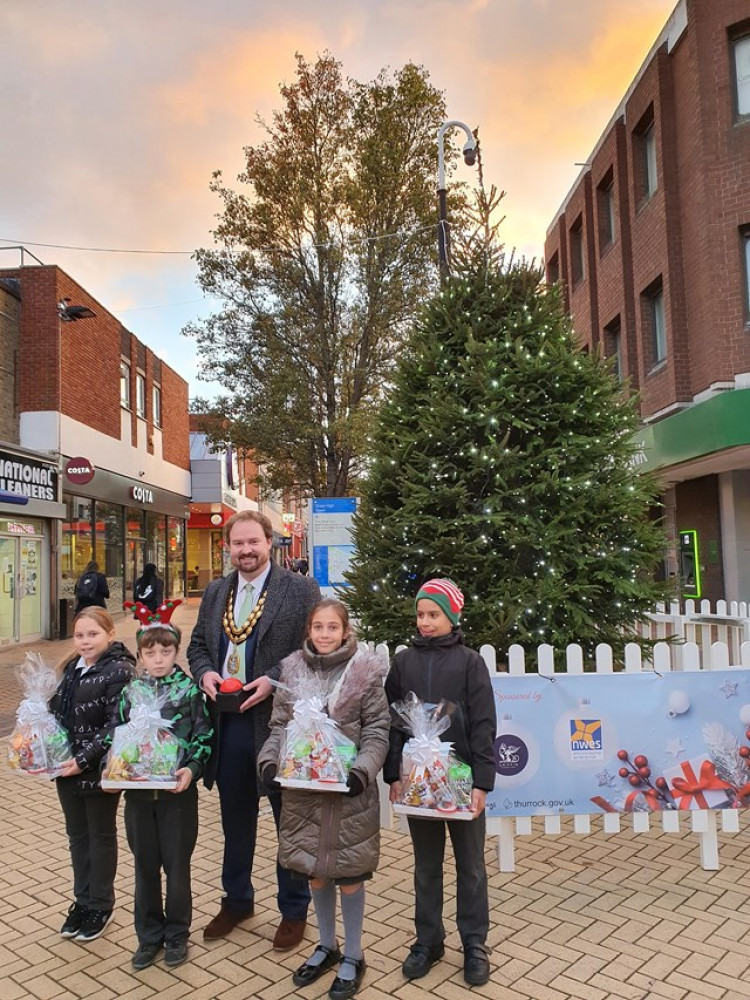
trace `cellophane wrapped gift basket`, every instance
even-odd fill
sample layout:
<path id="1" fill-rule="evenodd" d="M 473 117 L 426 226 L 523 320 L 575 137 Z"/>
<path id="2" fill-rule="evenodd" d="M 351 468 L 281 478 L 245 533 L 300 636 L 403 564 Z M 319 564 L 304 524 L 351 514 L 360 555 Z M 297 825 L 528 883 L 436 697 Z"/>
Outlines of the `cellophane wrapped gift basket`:
<path id="1" fill-rule="evenodd" d="M 171 732 L 172 720 L 163 717 L 162 710 L 169 697 L 168 690 L 159 691 L 156 686 L 143 679 L 135 679 L 125 690 L 125 696 L 130 705 L 129 720 L 115 729 L 111 748 L 107 753 L 101 784 L 103 789 L 167 789 L 176 787 L 175 773 L 180 766 L 181 748 L 179 742 Z"/>
<path id="2" fill-rule="evenodd" d="M 475 819 L 471 807 L 472 775 L 471 768 L 454 753 L 451 743 L 441 741 L 440 737 L 450 726 L 454 706 L 444 701 L 436 705 L 423 702 L 411 692 L 404 700 L 393 704 L 391 708 L 398 725 L 410 736 L 403 749 L 402 762 L 402 794 L 400 802 L 393 804 L 397 814 L 428 818 L 467 820 Z"/>
<path id="3" fill-rule="evenodd" d="M 280 750 L 277 780 L 282 787 L 303 789 L 322 792 L 346 792 L 349 771 L 357 753 L 356 744 L 342 733 L 338 725 L 326 712 L 327 696 L 317 678 L 313 677 L 293 692 L 293 716 L 286 726 Z"/>
<path id="4" fill-rule="evenodd" d="M 15 728 L 8 740 L 8 764 L 16 773 L 51 779 L 58 776 L 63 763 L 72 758 L 66 731 L 49 710 L 48 703 L 58 684 L 58 678 L 54 670 L 47 665 L 39 654 L 30 652 L 17 670 L 24 697 L 17 708 Z"/>

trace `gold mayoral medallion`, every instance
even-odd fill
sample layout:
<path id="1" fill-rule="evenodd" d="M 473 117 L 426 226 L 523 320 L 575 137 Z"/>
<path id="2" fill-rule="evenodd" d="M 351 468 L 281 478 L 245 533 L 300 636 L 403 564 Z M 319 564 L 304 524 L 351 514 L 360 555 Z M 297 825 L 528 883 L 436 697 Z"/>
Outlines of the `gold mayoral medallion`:
<path id="1" fill-rule="evenodd" d="M 227 662 L 227 671 L 235 677 L 240 671 L 240 657 L 237 646 L 244 644 L 251 635 L 262 615 L 267 595 L 263 592 L 243 624 L 237 625 L 234 618 L 234 590 L 232 589 L 228 592 L 227 601 L 222 621 L 224 631 L 234 648 Z"/>

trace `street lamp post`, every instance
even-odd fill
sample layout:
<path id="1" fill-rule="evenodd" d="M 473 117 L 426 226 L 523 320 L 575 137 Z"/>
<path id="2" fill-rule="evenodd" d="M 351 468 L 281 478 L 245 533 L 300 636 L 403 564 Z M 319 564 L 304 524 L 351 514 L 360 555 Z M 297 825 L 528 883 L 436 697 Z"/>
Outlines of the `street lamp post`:
<path id="1" fill-rule="evenodd" d="M 450 120 L 443 123 L 437 131 L 438 159 L 438 243 L 441 281 L 445 281 L 450 274 L 449 260 L 450 256 L 450 250 L 449 231 L 447 219 L 445 175 L 444 150 L 444 139 L 445 133 L 449 128 L 456 127 L 462 128 L 467 138 L 462 150 L 464 161 L 468 166 L 472 166 L 476 163 L 477 142 L 469 126 L 459 120 Z"/>

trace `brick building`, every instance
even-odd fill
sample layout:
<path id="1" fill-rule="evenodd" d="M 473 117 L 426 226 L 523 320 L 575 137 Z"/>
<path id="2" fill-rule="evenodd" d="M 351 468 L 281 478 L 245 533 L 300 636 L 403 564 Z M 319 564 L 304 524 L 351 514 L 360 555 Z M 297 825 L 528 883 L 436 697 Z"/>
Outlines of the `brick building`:
<path id="1" fill-rule="evenodd" d="M 107 607 L 117 614 L 146 562 L 156 563 L 168 596 L 184 595 L 186 579 L 186 524 L 191 494 L 187 383 L 145 346 L 84 289 L 58 267 L 42 265 L 0 269 L 0 467 L 16 479 L 0 477 L 0 644 L 63 632 L 76 578 L 93 558 L 107 577 L 111 596 Z"/>
<path id="2" fill-rule="evenodd" d="M 750 3 L 746 0 L 680 0 L 548 229 L 544 251 L 549 280 L 561 280 L 565 304 L 584 343 L 611 357 L 620 376 L 638 393 L 644 425 L 640 461 L 659 475 L 671 542 L 666 561 L 667 573 L 677 576 L 682 595 L 750 600 Z"/>

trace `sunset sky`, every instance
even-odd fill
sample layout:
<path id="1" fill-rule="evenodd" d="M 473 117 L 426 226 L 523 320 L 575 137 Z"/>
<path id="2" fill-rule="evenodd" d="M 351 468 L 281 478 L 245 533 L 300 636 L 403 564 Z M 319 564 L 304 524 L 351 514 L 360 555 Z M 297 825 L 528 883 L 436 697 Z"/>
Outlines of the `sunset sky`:
<path id="1" fill-rule="evenodd" d="M 195 378 L 197 365 L 193 344 L 178 332 L 189 320 L 209 314 L 212 304 L 201 298 L 189 252 L 208 243 L 220 203 L 208 190 L 212 170 L 221 169 L 230 187 L 242 166 L 242 146 L 261 141 L 256 114 L 266 117 L 279 105 L 278 84 L 293 81 L 295 50 L 311 61 L 326 49 L 342 62 L 345 74 L 366 82 L 384 67 L 398 68 L 409 60 L 427 67 L 434 85 L 445 91 L 449 115 L 481 130 L 486 183 L 506 190 L 504 241 L 527 256 L 541 258 L 546 228 L 616 107 L 676 4 L 672 0 L 379 0 L 1 0 L 0 16 L 3 56 L 0 248 L 22 243 L 46 264 L 58 264 L 191 383 L 191 395 L 210 395 L 216 388 Z M 19 263 L 19 251 L 4 249 L 0 256 L 3 267 Z M 471 171 L 461 166 L 460 178 L 471 182 Z M 40 243 L 97 249 L 70 250 Z M 168 253 L 98 252 L 104 251 L 172 251 Z"/>

